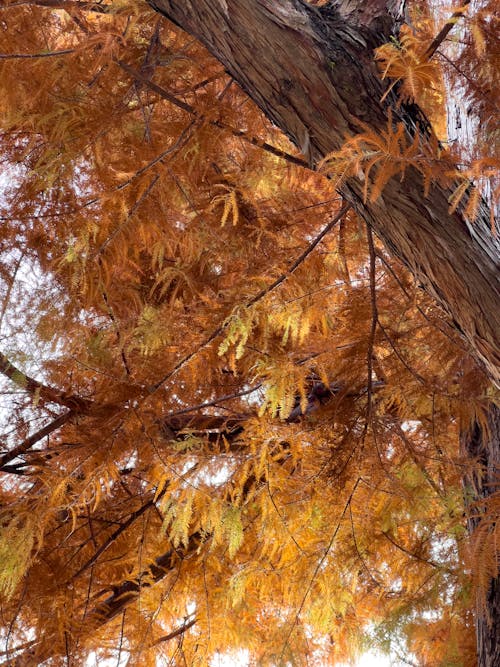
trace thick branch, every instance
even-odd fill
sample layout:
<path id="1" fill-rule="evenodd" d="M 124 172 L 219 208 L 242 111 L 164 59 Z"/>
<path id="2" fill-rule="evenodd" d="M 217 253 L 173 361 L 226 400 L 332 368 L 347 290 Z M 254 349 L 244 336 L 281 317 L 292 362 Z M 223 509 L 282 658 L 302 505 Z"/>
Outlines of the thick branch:
<path id="1" fill-rule="evenodd" d="M 470 0 L 464 0 L 461 8 L 453 13 L 451 17 L 444 25 L 428 47 L 424 55 L 427 59 L 431 58 L 443 42 L 458 20 L 460 18 L 464 15 L 464 10 L 470 2 Z"/>
<path id="2" fill-rule="evenodd" d="M 89 632 L 107 623 L 121 613 L 131 604 L 138 600 L 142 590 L 159 582 L 177 569 L 182 561 L 198 553 L 201 545 L 210 541 L 210 535 L 194 531 L 189 537 L 186 545 L 170 549 L 159 556 L 138 574 L 106 589 L 95 595 L 94 599 L 111 590 L 110 594 L 85 613 L 86 626 Z M 241 437 L 246 422 L 253 417 L 253 413 L 245 414 L 230 418 L 202 413 L 191 414 L 185 412 L 167 417 L 160 423 L 165 439 L 176 439 L 187 433 L 197 433 L 209 443 L 219 444 L 223 439 L 225 449 L 235 454 L 248 451 L 248 447 Z M 318 381 L 312 381 L 304 410 L 301 406 L 300 397 L 297 397 L 297 403 L 286 423 L 296 422 L 312 413 L 320 406 L 342 397 L 366 395 L 366 387 L 352 393 L 343 391 L 339 383 L 327 387 Z M 140 516 L 154 504 L 149 500 L 130 515 L 127 521 L 115 530 L 69 581 L 73 580 L 91 567 L 108 547 Z M 264 480 L 251 475 L 246 481 L 241 492 L 241 500 L 243 504 L 257 490 L 265 485 Z M 42 644 L 38 644 L 23 655 L 20 664 L 26 664 L 42 657 L 36 653 Z M 276 462 L 285 465 L 290 459 L 287 447 L 283 447 L 282 453 Z M 178 635 L 166 636 L 155 642 L 165 641 Z M 231 503 L 231 492 L 227 491 L 226 502 Z M 373 389 L 381 387 L 382 383 L 373 383 Z M 178 634 L 192 626 L 187 624 Z"/>
<path id="3" fill-rule="evenodd" d="M 62 426 L 67 423 L 75 416 L 75 412 L 73 410 L 69 410 L 58 417 L 38 431 L 27 438 L 21 443 L 4 454 L 0 458 L 0 471 L 8 472 L 8 469 L 4 471 L 4 467 L 11 461 L 24 454 L 34 446 L 38 442 L 60 428 Z"/>
<path id="4" fill-rule="evenodd" d="M 4 354 L 0 352 L 0 372 L 20 387 L 32 395 L 36 401 L 55 403 L 67 407 L 76 412 L 86 412 L 92 407 L 92 402 L 79 396 L 69 395 L 53 387 L 44 384 L 32 378 L 13 365 Z"/>

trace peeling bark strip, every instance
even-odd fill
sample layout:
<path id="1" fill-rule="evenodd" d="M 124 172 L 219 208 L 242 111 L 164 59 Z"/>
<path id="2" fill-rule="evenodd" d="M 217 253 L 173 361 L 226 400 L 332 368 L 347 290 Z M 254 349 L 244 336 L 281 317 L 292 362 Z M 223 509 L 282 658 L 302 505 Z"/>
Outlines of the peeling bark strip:
<path id="1" fill-rule="evenodd" d="M 320 8 L 312 7 L 299 0 L 148 0 L 151 6 L 201 41 L 274 123 L 282 129 L 313 163 L 341 146 L 346 136 L 358 133 L 360 120 L 376 130 L 386 127 L 388 108 L 380 102 L 384 89 L 373 60 L 373 49 L 398 32 L 400 18 L 396 9 L 405 3 L 392 0 L 335 0 Z M 403 183 L 394 177 L 385 187 L 382 196 L 374 203 L 363 203 L 363 183 L 351 178 L 342 189 L 342 194 L 372 227 L 391 252 L 405 263 L 455 323 L 477 359 L 481 361 L 494 381 L 500 386 L 500 238 L 492 236 L 486 211 L 472 226 L 458 213 L 448 214 L 450 192 L 436 184 L 425 199 L 421 175 L 409 168 Z M 394 109 L 394 117 L 404 122 L 411 132 L 420 113 L 417 107 Z"/>

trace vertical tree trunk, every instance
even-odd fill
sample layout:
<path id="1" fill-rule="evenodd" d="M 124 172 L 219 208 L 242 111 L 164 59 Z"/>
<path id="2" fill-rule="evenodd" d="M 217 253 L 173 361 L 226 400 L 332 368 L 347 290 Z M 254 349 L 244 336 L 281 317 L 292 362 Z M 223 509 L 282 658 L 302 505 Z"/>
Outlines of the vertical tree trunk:
<path id="1" fill-rule="evenodd" d="M 480 471 L 465 481 L 467 503 L 470 507 L 468 522 L 469 530 L 474 540 L 474 534 L 481 526 L 481 501 L 487 500 L 494 494 L 500 493 L 500 408 L 492 404 L 487 417 L 487 424 L 476 421 L 471 428 L 462 434 L 461 443 L 464 452 L 470 457 L 478 461 L 481 467 Z M 490 580 L 489 588 L 486 593 L 486 614 L 482 609 L 480 604 L 476 617 L 476 624 L 478 655 L 478 667 L 498 667 L 500 663 L 500 575 Z M 490 514 L 488 518 L 488 529 L 492 531 L 494 524 Z"/>

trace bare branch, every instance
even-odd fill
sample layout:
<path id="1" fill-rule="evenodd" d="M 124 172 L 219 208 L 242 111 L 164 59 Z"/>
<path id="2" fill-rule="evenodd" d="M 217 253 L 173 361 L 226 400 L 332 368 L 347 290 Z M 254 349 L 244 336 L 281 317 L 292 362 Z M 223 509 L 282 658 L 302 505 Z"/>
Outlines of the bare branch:
<path id="1" fill-rule="evenodd" d="M 38 442 L 70 421 L 76 414 L 74 410 L 69 410 L 58 417 L 38 431 L 29 437 L 20 444 L 9 451 L 0 457 L 0 472 L 3 468 L 3 466 L 18 457 L 21 456 L 34 446 Z M 9 472 L 7 469 L 5 472 Z"/>
<path id="2" fill-rule="evenodd" d="M 28 6 L 37 6 L 46 8 L 72 10 L 78 10 L 87 11 L 104 14 L 108 12 L 110 5 L 98 2 L 80 2 L 77 0 L 19 0 L 19 1 L 8 4 L 0 9 L 9 9 L 13 7 Z"/>
<path id="3" fill-rule="evenodd" d="M 152 645 L 155 646 L 159 644 L 170 640 L 184 633 L 194 625 L 197 621 L 196 617 L 195 617 L 188 621 L 187 621 L 176 629 L 166 635 L 163 636 L 156 640 Z"/>
<path id="4" fill-rule="evenodd" d="M 117 528 L 82 566 L 67 580 L 66 584 L 67 586 L 97 562 L 98 558 L 117 540 L 119 536 L 123 533 L 141 516 L 149 509 L 153 507 L 156 501 L 160 499 L 164 494 L 167 488 L 166 486 L 156 498 L 152 498 L 131 514 L 127 520 Z"/>
<path id="5" fill-rule="evenodd" d="M 126 72 L 136 80 L 140 82 L 174 105 L 192 115 L 203 120 L 207 120 L 209 124 L 222 130 L 228 131 L 234 136 L 252 145 L 270 153 L 277 157 L 282 158 L 291 163 L 309 169 L 310 167 L 308 162 L 299 157 L 290 154 L 270 144 L 255 137 L 249 136 L 245 131 L 234 128 L 220 120 L 208 120 L 191 105 L 179 99 L 174 95 L 165 89 L 151 81 L 149 78 L 123 61 L 119 60 L 116 63 Z"/>
<path id="6" fill-rule="evenodd" d="M 253 305 L 259 301 L 283 282 L 299 267 L 321 241 L 345 215 L 352 206 L 349 204 L 345 204 L 334 217 L 315 238 L 304 251 L 283 274 L 267 287 L 262 290 L 245 305 L 248 307 Z"/>
<path id="7" fill-rule="evenodd" d="M 11 363 L 7 357 L 0 351 L 0 372 L 34 397 L 34 398 L 43 402 L 50 402 L 65 406 L 76 412 L 85 413 L 93 406 L 92 402 L 86 399 L 73 395 L 68 395 L 53 387 L 44 384 L 27 375 Z"/>
<path id="8" fill-rule="evenodd" d="M 40 53 L 28 54 L 0 54 L 0 59 L 6 60 L 25 59 L 34 59 L 52 57 L 56 57 L 65 55 L 75 53 L 75 49 L 64 49 L 64 50 L 44 52 Z"/>
<path id="9" fill-rule="evenodd" d="M 407 549 L 397 542 L 391 536 L 387 531 L 383 531 L 382 533 L 386 539 L 398 549 L 407 555 L 434 568 L 439 569 L 447 569 L 431 560 L 422 557 L 414 553 Z"/>
<path id="10" fill-rule="evenodd" d="M 445 23 L 443 27 L 433 40 L 427 49 L 424 54 L 424 59 L 430 60 L 454 26 L 456 23 L 464 14 L 465 9 L 470 2 L 470 0 L 464 0 L 461 8 L 453 13 L 450 19 Z"/>

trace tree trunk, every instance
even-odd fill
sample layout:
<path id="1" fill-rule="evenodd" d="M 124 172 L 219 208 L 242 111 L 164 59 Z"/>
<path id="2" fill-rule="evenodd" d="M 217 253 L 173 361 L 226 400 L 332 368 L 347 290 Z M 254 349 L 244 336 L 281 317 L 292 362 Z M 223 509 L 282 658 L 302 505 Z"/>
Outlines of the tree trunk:
<path id="1" fill-rule="evenodd" d="M 500 410 L 498 406 L 492 405 L 487 416 L 487 423 L 474 422 L 473 426 L 462 434 L 461 443 L 463 451 L 471 458 L 475 459 L 480 465 L 480 472 L 473 475 L 471 479 L 465 480 L 466 492 L 466 501 L 470 506 L 468 522 L 469 531 L 474 538 L 474 533 L 480 529 L 482 519 L 481 512 L 485 510 L 483 504 L 492 494 L 500 492 Z M 478 667 L 498 667 L 500 663 L 500 576 L 496 576 L 490 582 L 489 588 L 486 592 L 486 614 L 479 612 L 476 616 L 476 627 L 478 650 Z M 494 517 L 488 516 L 488 523 L 487 530 L 492 530 L 494 525 Z"/>
<path id="2" fill-rule="evenodd" d="M 313 163 L 341 147 L 346 137 L 360 133 L 360 121 L 379 131 L 387 125 L 388 107 L 380 101 L 386 87 L 380 80 L 373 59 L 373 49 L 397 33 L 399 17 L 393 7 L 405 4 L 391 0 L 336 0 L 321 8 L 312 7 L 299 0 L 148 0 L 154 8 L 201 41 L 275 124 L 280 127 Z M 386 185 L 381 197 L 374 203 L 363 202 L 363 182 L 351 178 L 342 188 L 342 194 L 372 227 L 392 254 L 400 258 L 447 313 L 467 342 L 474 356 L 483 364 L 493 381 L 500 385 L 500 240 L 491 233 L 486 212 L 471 226 L 459 212 L 448 214 L 450 192 L 436 183 L 425 198 L 421 175 L 410 168 L 402 183 L 395 177 Z M 423 116 L 415 105 L 393 109 L 394 117 L 405 122 L 411 133 Z"/>

